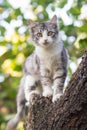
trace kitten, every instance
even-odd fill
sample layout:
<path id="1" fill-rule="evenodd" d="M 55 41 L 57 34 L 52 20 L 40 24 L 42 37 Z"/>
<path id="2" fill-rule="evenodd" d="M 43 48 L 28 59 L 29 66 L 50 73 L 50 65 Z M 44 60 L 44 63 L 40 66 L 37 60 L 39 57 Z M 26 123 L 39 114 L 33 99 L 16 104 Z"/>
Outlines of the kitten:
<path id="1" fill-rule="evenodd" d="M 32 55 L 27 58 L 25 62 L 23 72 L 24 72 L 23 77 L 21 81 L 17 97 L 17 113 L 15 117 L 8 123 L 6 130 L 15 130 L 16 127 L 19 121 L 23 119 L 23 116 L 25 112 L 24 109 L 25 104 L 26 100 L 29 104 L 32 98 L 32 94 L 34 94 L 34 93 L 42 95 L 46 97 L 53 96 L 52 101 L 55 102 L 61 96 L 63 92 L 63 88 L 67 73 L 67 54 L 66 49 L 65 49 L 60 37 L 57 23 L 57 18 L 55 14 L 52 19 L 49 21 L 40 23 L 38 22 L 33 22 L 31 19 L 29 22 L 29 26 L 30 32 L 34 46 L 35 46 L 35 50 Z"/>

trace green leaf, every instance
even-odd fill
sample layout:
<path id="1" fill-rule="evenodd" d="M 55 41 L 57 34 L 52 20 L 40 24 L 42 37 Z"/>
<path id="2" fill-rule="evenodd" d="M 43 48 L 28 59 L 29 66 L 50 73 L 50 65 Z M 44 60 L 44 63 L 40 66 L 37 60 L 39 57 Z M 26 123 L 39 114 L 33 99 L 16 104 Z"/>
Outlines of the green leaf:
<path id="1" fill-rule="evenodd" d="M 82 49 L 86 50 L 87 48 L 87 38 L 83 39 L 80 39 L 79 42 L 79 47 Z"/>
<path id="2" fill-rule="evenodd" d="M 0 26 L 0 35 L 4 36 L 5 31 L 6 31 L 4 27 L 2 26 Z"/>
<path id="3" fill-rule="evenodd" d="M 59 1 L 58 2 L 58 7 L 63 8 L 64 6 L 67 2 L 67 0 L 61 0 Z"/>
<path id="4" fill-rule="evenodd" d="M 37 6 L 38 5 L 42 5 L 45 9 L 48 5 L 49 4 L 51 3 L 55 1 L 52 0 L 32 0 L 31 3 L 32 4 Z M 35 3 L 36 3 L 36 4 L 35 5 Z"/>
<path id="5" fill-rule="evenodd" d="M 83 32 L 87 33 L 87 24 L 86 24 L 82 25 L 82 26 L 77 28 L 77 29 L 80 33 Z"/>
<path id="6" fill-rule="evenodd" d="M 20 15 L 21 13 L 21 12 L 20 8 L 16 8 L 18 9 L 15 9 L 15 15 L 16 17 Z"/>
<path id="7" fill-rule="evenodd" d="M 76 7 L 72 7 L 68 12 L 75 16 L 81 15 L 80 14 L 80 8 Z"/>

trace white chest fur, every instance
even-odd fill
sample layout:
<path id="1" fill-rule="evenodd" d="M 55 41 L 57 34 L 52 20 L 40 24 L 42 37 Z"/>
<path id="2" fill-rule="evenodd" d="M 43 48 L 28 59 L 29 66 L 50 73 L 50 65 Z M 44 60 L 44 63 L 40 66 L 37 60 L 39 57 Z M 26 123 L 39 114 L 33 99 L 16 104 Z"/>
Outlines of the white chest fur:
<path id="1" fill-rule="evenodd" d="M 38 47 L 36 48 L 36 52 L 38 56 L 40 59 L 40 61 L 44 68 L 45 67 L 46 69 L 50 69 L 48 70 L 52 71 L 53 66 L 55 63 L 55 61 L 59 60 L 60 61 L 61 54 L 62 48 L 62 44 L 61 46 L 52 48 L 44 49 L 40 47 Z"/>

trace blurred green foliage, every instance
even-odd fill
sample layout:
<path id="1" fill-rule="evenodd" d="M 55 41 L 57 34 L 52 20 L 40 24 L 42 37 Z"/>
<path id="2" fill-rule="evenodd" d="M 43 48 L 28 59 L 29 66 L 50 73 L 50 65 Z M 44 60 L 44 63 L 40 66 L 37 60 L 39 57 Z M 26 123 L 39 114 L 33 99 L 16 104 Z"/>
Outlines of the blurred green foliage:
<path id="1" fill-rule="evenodd" d="M 30 38 L 28 27 L 28 19 L 31 18 L 36 21 L 47 21 L 52 14 L 56 14 L 58 17 L 58 21 L 60 26 L 60 30 L 63 42 L 68 50 L 70 56 L 69 67 L 69 76 L 70 78 L 72 74 L 75 66 L 77 66 L 80 58 L 83 54 L 84 52 L 87 48 L 87 12 L 83 13 L 82 9 L 84 5 L 87 7 L 87 1 L 85 0 L 71 0 L 73 1 L 71 6 L 66 6 L 69 1 L 65 0 L 58 1 L 56 0 L 31 0 L 28 4 L 24 10 L 23 5 L 23 3 L 18 6 L 14 6 L 14 5 L 13 3 L 12 5 L 10 0 L 1 0 L 0 3 L 0 130 L 4 130 L 7 122 L 13 115 L 11 114 L 16 112 L 16 97 L 17 91 L 21 76 L 22 76 L 22 71 L 23 63 L 27 56 L 31 54 L 34 49 L 34 47 Z M 64 20 L 62 17 L 62 12 L 61 10 L 61 15 L 57 15 L 60 13 L 56 11 L 57 9 L 63 10 L 65 9 L 65 15 L 72 21 L 70 22 L 69 23 L 65 16 Z M 28 2 L 26 0 L 24 1 L 20 0 L 22 2 Z M 31 16 L 30 14 L 32 14 L 32 18 Z M 21 130 L 24 128 L 20 128 Z"/>

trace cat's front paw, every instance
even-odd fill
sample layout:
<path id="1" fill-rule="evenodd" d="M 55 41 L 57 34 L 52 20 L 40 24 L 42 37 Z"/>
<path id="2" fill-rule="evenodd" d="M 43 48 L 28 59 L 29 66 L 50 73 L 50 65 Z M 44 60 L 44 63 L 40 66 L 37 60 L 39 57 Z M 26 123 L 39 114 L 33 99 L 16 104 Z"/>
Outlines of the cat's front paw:
<path id="1" fill-rule="evenodd" d="M 43 95 L 44 97 L 48 97 L 52 96 L 53 93 L 52 90 L 47 90 L 43 92 Z"/>
<path id="2" fill-rule="evenodd" d="M 54 95 L 52 101 L 53 103 L 59 99 L 62 94 L 63 93 L 59 93 L 59 94 Z"/>
<path id="3" fill-rule="evenodd" d="M 31 91 L 30 93 L 25 95 L 25 97 L 27 101 L 26 106 L 27 106 L 32 103 L 35 97 L 37 96 L 41 96 L 41 94 L 37 91 Z"/>

